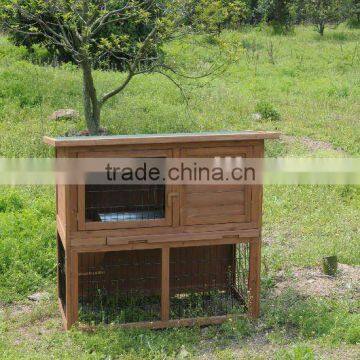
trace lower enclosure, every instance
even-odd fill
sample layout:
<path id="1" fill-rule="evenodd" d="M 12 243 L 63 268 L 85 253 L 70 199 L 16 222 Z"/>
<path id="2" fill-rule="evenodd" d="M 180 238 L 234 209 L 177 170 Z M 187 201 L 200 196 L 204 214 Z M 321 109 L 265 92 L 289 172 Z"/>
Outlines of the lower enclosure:
<path id="1" fill-rule="evenodd" d="M 79 317 L 80 322 L 93 323 L 113 323 L 124 324 L 128 323 L 164 320 L 164 312 L 169 320 L 203 317 L 213 317 L 231 314 L 241 314 L 246 312 L 248 296 L 249 260 L 249 243 L 244 243 L 235 244 L 169 248 L 168 264 L 163 264 L 162 249 L 156 249 L 106 252 L 96 253 L 80 253 L 78 261 L 79 265 L 78 299 Z M 162 270 L 164 266 L 169 269 L 168 277 L 168 286 L 163 288 Z M 169 308 L 164 311 L 164 306 Z"/>

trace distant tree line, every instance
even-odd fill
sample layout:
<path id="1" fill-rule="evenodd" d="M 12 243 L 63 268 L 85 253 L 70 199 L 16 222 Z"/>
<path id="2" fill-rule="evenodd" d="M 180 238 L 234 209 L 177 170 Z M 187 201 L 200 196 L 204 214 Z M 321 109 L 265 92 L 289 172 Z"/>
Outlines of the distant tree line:
<path id="1" fill-rule="evenodd" d="M 95 60 L 94 68 L 110 68 L 123 70 L 127 59 L 127 44 L 133 44 L 148 33 L 152 23 L 151 18 L 155 19 L 158 15 L 159 8 L 165 7 L 169 9 L 173 5 L 177 12 L 181 9 L 184 24 L 194 32 L 218 35 L 225 29 L 238 29 L 245 25 L 260 25 L 265 24 L 271 26 L 274 32 L 278 34 L 285 34 L 291 32 L 294 26 L 301 23 L 312 24 L 319 34 L 323 35 L 327 26 L 334 25 L 347 21 L 350 26 L 360 27 L 360 0 L 158 0 L 158 7 L 147 8 L 148 0 L 138 1 L 146 11 L 146 16 L 139 15 L 135 22 L 132 17 L 127 17 L 120 23 L 110 22 L 104 26 L 97 32 L 96 37 L 91 45 L 93 51 L 115 45 L 111 42 L 118 42 L 117 46 L 126 49 L 123 53 L 119 53 L 115 56 L 112 52 L 107 52 Z M 20 1 L 6 0 L 0 0 L 0 27 L 2 19 L 7 18 L 18 30 L 9 32 L 11 40 L 17 45 L 22 45 L 28 48 L 30 52 L 40 47 L 46 49 L 48 58 L 56 58 L 58 62 L 73 62 L 73 55 L 63 46 L 50 41 L 41 33 L 36 34 L 31 31 L 34 25 L 33 20 L 18 11 L 12 11 L 10 19 L 8 15 L 11 4 Z M 54 24 L 57 20 L 57 13 L 45 12 L 41 6 L 42 1 L 24 1 L 29 12 L 42 13 L 42 21 Z M 112 0 L 109 5 L 118 2 L 120 6 L 125 0 Z M 152 55 L 156 57 L 161 55 L 158 48 Z M 3 22 L 3 29 L 8 30 L 9 26 Z M 88 2 L 95 4 L 100 0 L 93 0 Z"/>

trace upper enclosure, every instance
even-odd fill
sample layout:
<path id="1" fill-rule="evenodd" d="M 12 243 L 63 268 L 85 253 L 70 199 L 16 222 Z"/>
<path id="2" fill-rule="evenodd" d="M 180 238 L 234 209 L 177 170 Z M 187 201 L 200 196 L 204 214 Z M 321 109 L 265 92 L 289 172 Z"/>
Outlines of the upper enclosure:
<path id="1" fill-rule="evenodd" d="M 169 144 L 191 142 L 225 141 L 250 140 L 273 139 L 279 139 L 279 132 L 261 131 L 242 131 L 240 132 L 222 132 L 200 133 L 163 134 L 128 135 L 112 136 L 95 136 L 73 137 L 63 137 L 53 138 L 45 136 L 43 141 L 47 144 L 57 147 L 74 147 L 89 146 L 124 145 L 157 144 Z"/>

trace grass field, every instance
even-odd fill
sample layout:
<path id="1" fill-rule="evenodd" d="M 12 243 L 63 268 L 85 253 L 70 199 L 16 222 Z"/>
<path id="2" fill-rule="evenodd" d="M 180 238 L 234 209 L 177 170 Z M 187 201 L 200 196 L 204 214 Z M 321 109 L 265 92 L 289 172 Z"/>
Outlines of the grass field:
<path id="1" fill-rule="evenodd" d="M 263 295 L 261 319 L 255 323 L 245 320 L 232 321 L 217 327 L 154 331 L 127 331 L 100 326 L 96 331 L 88 332 L 75 329 L 68 333 L 62 332 L 55 297 L 55 236 L 54 191 L 52 187 L 0 187 L 0 359 L 29 359 L 67 358 L 94 359 L 181 358 L 196 357 L 225 359 L 242 358 L 308 359 L 321 358 L 358 359 L 360 338 L 360 300 L 358 284 L 350 282 L 360 270 L 360 186 L 265 186 L 264 200 Z M 136 78 L 121 96 L 112 99 L 103 111 L 103 125 L 112 133 L 145 133 L 256 129 L 279 130 L 288 136 L 279 141 L 267 143 L 266 156 L 360 156 L 360 31 L 341 27 L 329 29 L 322 38 L 309 27 L 297 27 L 293 35 L 273 36 L 263 30 L 247 29 L 237 32 L 225 32 L 216 40 L 205 37 L 192 37 L 184 41 L 167 45 L 167 55 L 176 58 L 189 73 L 208 68 L 209 64 L 223 62 L 224 54 L 219 51 L 219 43 L 236 48 L 240 58 L 226 68 L 225 72 L 199 82 L 187 81 L 184 87 L 189 99 L 188 106 L 176 87 L 160 75 L 143 75 Z M 4 37 L 0 37 L 0 157 L 52 157 L 52 150 L 42 144 L 42 135 L 60 135 L 69 130 L 85 128 L 82 121 L 49 121 L 47 116 L 59 108 L 74 108 L 82 112 L 80 75 L 76 68 L 68 65 L 56 68 L 35 65 L 30 62 L 24 49 L 12 47 Z M 335 252 L 344 266 L 342 278 L 331 284 L 333 291 L 320 293 L 308 278 L 298 278 L 306 271 L 314 271 L 313 279 L 321 287 L 323 279 L 316 272 L 322 257 Z M 100 91 L 114 86 L 123 75 L 97 71 L 96 78 Z M 47 291 L 50 297 L 36 304 L 28 301 L 27 296 L 36 291 Z M 269 109 L 281 118 L 254 120 L 253 114 L 261 111 L 264 116 Z M 308 291 L 305 295 L 301 280 Z M 279 291 L 279 283 L 285 285 Z"/>

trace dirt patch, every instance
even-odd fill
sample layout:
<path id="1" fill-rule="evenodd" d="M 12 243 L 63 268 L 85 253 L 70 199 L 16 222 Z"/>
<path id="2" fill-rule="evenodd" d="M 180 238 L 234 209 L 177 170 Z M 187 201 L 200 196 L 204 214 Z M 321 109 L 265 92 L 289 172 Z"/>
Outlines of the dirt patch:
<path id="1" fill-rule="evenodd" d="M 283 141 L 287 143 L 294 143 L 298 141 L 308 148 L 309 150 L 314 152 L 320 150 L 326 150 L 335 151 L 344 154 L 346 153 L 340 148 L 334 148 L 332 144 L 327 142 L 322 141 L 314 140 L 308 137 L 298 137 L 286 135 L 281 135 L 280 138 Z"/>
<path id="2" fill-rule="evenodd" d="M 16 304 L 7 305 L 3 304 L 5 305 L 0 306 L 0 311 L 4 316 L 13 317 L 20 316 L 18 315 L 28 314 L 32 312 L 34 308 L 34 304 L 22 303 L 14 303 Z"/>
<path id="3" fill-rule="evenodd" d="M 330 297 L 348 294 L 360 295 L 360 266 L 352 266 L 344 264 L 339 264 L 338 273 L 335 277 L 325 276 L 320 268 L 302 268 L 294 270 L 293 277 L 289 278 L 280 273 L 278 277 L 274 292 L 275 297 L 279 295 L 290 288 L 296 290 L 299 294 L 307 297 L 312 296 Z"/>

